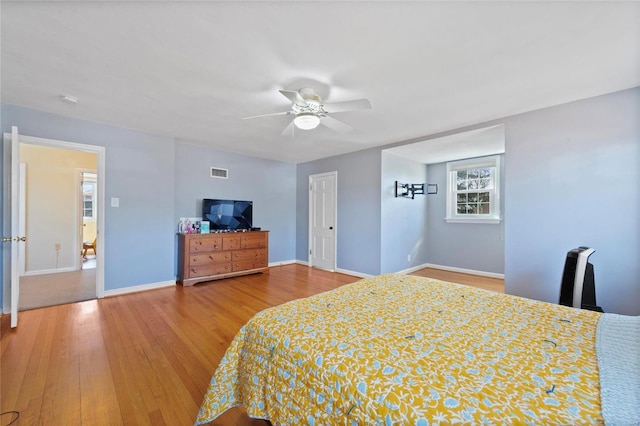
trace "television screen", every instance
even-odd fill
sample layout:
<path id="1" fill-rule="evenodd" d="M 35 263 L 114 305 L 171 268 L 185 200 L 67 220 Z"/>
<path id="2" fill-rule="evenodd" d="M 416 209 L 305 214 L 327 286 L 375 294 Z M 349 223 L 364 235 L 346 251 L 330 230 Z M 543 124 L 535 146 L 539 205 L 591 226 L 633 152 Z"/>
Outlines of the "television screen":
<path id="1" fill-rule="evenodd" d="M 203 199 L 202 206 L 202 221 L 210 221 L 210 230 L 243 230 L 252 228 L 252 201 L 227 200 L 211 199 Z"/>

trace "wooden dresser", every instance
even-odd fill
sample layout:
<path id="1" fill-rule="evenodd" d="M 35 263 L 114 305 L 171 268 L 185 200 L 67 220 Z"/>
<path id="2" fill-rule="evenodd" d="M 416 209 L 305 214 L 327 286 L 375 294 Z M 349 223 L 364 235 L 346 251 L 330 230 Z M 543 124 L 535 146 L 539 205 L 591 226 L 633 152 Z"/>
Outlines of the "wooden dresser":
<path id="1" fill-rule="evenodd" d="M 214 233 L 206 234 L 178 234 L 178 268 L 177 285 L 190 286 L 199 282 L 208 281 L 242 275 L 264 272 L 268 271 L 268 231 L 253 231 L 249 232 Z"/>

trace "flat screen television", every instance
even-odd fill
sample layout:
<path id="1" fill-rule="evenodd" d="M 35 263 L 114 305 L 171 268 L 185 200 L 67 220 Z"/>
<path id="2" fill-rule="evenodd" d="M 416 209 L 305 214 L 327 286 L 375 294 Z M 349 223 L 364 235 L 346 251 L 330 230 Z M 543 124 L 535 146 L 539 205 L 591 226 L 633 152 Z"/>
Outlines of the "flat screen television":
<path id="1" fill-rule="evenodd" d="M 227 230 L 231 231 L 238 230 L 248 230 L 252 228 L 252 201 L 229 200 L 213 199 L 203 199 L 202 204 L 202 221 L 210 221 L 210 230 Z"/>

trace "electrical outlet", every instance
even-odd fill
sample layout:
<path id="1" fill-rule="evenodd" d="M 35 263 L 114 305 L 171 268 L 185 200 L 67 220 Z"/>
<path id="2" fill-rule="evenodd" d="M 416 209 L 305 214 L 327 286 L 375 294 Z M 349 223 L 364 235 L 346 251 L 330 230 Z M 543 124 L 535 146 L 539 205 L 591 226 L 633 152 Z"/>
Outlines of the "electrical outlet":
<path id="1" fill-rule="evenodd" d="M 60 250 L 61 246 L 61 244 L 59 243 L 54 243 L 54 246 L 55 250 Z"/>
<path id="2" fill-rule="evenodd" d="M 410 262 L 411 260 L 411 254 L 409 254 L 408 257 L 407 261 Z"/>

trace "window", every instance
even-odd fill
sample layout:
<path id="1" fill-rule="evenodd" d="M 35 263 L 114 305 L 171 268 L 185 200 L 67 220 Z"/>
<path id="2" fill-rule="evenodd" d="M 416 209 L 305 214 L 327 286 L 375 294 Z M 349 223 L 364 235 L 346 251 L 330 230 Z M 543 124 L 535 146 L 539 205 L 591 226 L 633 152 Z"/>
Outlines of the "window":
<path id="1" fill-rule="evenodd" d="M 83 180 L 82 185 L 82 198 L 83 218 L 86 220 L 95 220 L 96 215 L 95 211 L 96 205 L 96 187 L 97 189 L 96 181 L 97 175 L 94 173 L 82 173 Z"/>
<path id="2" fill-rule="evenodd" d="M 478 158 L 447 163 L 447 222 L 490 223 L 500 223 L 500 156 L 495 156 Z"/>

